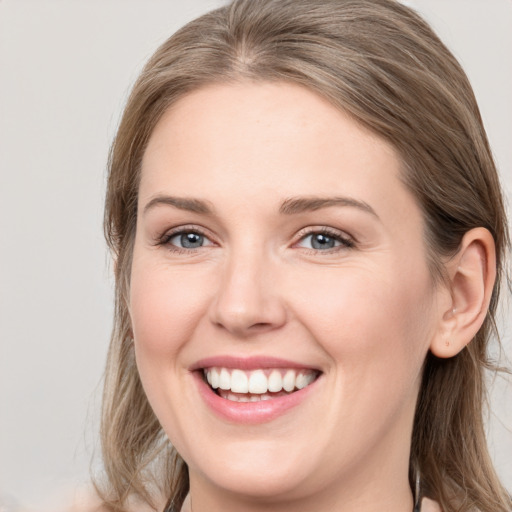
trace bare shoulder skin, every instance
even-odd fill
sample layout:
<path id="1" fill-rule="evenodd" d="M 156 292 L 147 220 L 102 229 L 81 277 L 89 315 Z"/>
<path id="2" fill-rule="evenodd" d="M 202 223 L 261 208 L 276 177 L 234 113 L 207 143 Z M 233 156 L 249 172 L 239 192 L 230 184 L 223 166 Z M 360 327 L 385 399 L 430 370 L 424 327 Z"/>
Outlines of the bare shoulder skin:
<path id="1" fill-rule="evenodd" d="M 432 500 L 431 500 L 427 498 L 423 498 L 422 503 L 421 512 L 442 512 L 438 504 Z"/>
<path id="2" fill-rule="evenodd" d="M 69 507 L 65 508 L 65 512 L 111 512 L 111 508 L 107 507 L 101 498 L 91 488 L 84 491 L 77 492 Z M 152 508 L 145 504 L 137 503 L 127 509 L 127 512 L 155 512 Z M 163 504 L 159 507 L 163 509 Z"/>

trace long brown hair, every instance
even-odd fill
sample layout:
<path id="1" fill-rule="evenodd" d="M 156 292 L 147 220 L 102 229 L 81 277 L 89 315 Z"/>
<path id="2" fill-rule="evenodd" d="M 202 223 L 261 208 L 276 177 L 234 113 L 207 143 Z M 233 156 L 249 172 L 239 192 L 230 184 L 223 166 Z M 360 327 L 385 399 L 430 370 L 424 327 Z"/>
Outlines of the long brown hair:
<path id="1" fill-rule="evenodd" d="M 510 512 L 511 501 L 497 478 L 487 451 L 482 412 L 486 397 L 485 370 L 491 367 L 486 348 L 492 333 L 505 252 L 509 244 L 507 226 L 498 177 L 472 89 L 458 62 L 425 22 L 414 11 L 392 0 L 235 0 L 230 4 L 194 20 L 175 34 L 160 47 L 147 64 L 132 91 L 111 150 L 105 213 L 105 233 L 116 263 L 116 300 L 115 321 L 107 365 L 102 416 L 102 446 L 107 485 L 101 493 L 112 510 L 124 510 L 133 496 L 151 504 L 152 497 L 162 494 L 179 508 L 188 490 L 188 471 L 185 463 L 170 445 L 148 403 L 136 369 L 128 308 L 129 279 L 135 230 L 141 159 L 153 128 L 168 107 L 190 91 L 211 83 L 237 81 L 283 81 L 299 84 L 319 94 L 396 147 L 403 161 L 403 178 L 423 211 L 429 262 L 434 280 L 443 279 L 442 257 L 455 253 L 465 232 L 475 227 L 485 227 L 492 233 L 496 246 L 498 276 L 486 321 L 468 347 L 453 358 L 442 360 L 428 354 L 415 417 L 411 449 L 411 469 L 420 473 L 425 494 L 438 501 L 445 512 L 459 511 Z"/>

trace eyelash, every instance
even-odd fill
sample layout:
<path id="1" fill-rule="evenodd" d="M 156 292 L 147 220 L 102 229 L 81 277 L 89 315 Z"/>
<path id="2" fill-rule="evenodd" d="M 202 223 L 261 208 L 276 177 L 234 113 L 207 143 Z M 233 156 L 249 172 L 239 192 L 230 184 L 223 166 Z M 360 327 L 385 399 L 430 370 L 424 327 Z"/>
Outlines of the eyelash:
<path id="1" fill-rule="evenodd" d="M 200 229 L 196 226 L 181 226 L 165 233 L 162 236 L 158 238 L 156 245 L 161 246 L 166 246 L 171 252 L 179 254 L 187 254 L 189 255 L 194 253 L 200 248 L 185 248 L 170 244 L 171 239 L 177 236 L 187 234 L 195 234 L 201 236 L 205 238 L 210 239 L 210 238 L 204 231 Z"/>
<path id="2" fill-rule="evenodd" d="M 303 241 L 308 237 L 315 235 L 323 235 L 334 240 L 335 242 L 339 242 L 339 245 L 328 249 L 323 250 L 311 248 L 302 248 L 308 252 L 308 253 L 317 255 L 322 253 L 326 254 L 330 254 L 345 250 L 350 249 L 355 247 L 355 240 L 344 233 L 334 229 L 326 227 L 314 228 L 316 227 L 308 227 L 298 233 L 298 240 L 294 245 L 294 246 Z"/>
<path id="3" fill-rule="evenodd" d="M 324 250 L 303 247 L 302 249 L 311 254 L 317 254 L 321 253 L 330 254 L 355 247 L 355 242 L 351 237 L 342 234 L 342 232 L 326 227 L 314 228 L 316 227 L 309 227 L 302 230 L 298 233 L 298 240 L 292 245 L 296 246 L 310 236 L 317 235 L 323 235 L 336 241 L 340 245 Z M 164 234 L 158 238 L 156 245 L 161 246 L 166 246 L 171 252 L 179 254 L 192 254 L 203 247 L 195 248 L 183 248 L 169 243 L 176 236 L 187 234 L 196 234 L 210 240 L 210 237 L 201 229 L 196 226 L 181 226 Z"/>

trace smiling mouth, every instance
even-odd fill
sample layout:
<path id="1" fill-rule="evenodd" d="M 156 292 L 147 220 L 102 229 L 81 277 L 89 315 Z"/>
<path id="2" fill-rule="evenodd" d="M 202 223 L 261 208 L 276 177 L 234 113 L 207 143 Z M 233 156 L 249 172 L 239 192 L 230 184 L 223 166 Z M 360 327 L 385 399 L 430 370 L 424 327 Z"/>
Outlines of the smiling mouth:
<path id="1" fill-rule="evenodd" d="M 320 376 L 320 371 L 309 369 L 289 369 L 283 368 L 259 369 L 248 371 L 238 369 L 219 367 L 203 368 L 203 379 L 217 395 L 228 400 L 238 402 L 254 402 L 272 399 L 292 394 L 312 384 Z"/>

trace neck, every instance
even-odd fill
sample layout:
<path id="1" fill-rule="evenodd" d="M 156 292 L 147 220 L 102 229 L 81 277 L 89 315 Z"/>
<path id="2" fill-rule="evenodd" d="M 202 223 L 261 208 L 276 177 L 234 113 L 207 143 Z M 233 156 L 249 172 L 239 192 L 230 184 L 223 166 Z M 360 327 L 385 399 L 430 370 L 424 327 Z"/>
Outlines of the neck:
<path id="1" fill-rule="evenodd" d="M 363 483 L 356 478 L 351 478 L 342 485 L 338 482 L 334 485 L 328 486 L 313 494 L 303 495 L 297 491 L 278 496 L 248 496 L 216 488 L 200 479 L 195 479 L 191 474 L 191 490 L 184 503 L 181 512 L 238 512 L 242 510 L 246 512 L 379 512 L 383 510 L 392 510 L 396 512 L 412 512 L 414 507 L 413 493 L 409 486 L 407 475 L 399 479 L 396 473 L 390 473 L 391 478 L 387 478 L 387 472 L 382 470 L 386 477 L 379 482 L 373 478 Z"/>
<path id="2" fill-rule="evenodd" d="M 332 467 L 319 464 L 316 471 L 305 474 L 303 479 L 283 478 L 282 481 L 264 482 L 255 490 L 251 483 L 244 488 L 244 481 L 223 482 L 221 487 L 203 473 L 196 471 L 189 465 L 190 488 L 190 499 L 183 512 L 280 512 L 381 512 L 386 509 L 395 512 L 412 512 L 414 507 L 413 493 L 409 483 L 409 470 L 410 448 L 402 439 L 410 439 L 412 432 L 412 418 L 407 417 L 397 428 L 390 429 L 374 443 L 368 443 L 365 450 L 355 459 L 344 458 L 344 464 Z M 333 469 L 339 470 L 333 473 Z"/>

